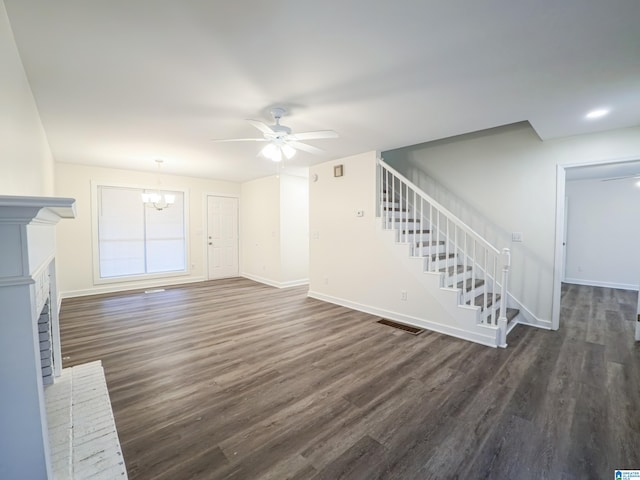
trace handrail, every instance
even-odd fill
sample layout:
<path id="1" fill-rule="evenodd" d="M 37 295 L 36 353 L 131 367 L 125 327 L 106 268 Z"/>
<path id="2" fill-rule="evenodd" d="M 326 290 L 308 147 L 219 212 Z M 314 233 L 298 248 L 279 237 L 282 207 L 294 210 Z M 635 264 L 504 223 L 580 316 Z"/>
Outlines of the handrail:
<path id="1" fill-rule="evenodd" d="M 506 313 L 508 272 L 510 268 L 510 251 L 506 248 L 501 251 L 438 202 L 385 162 L 378 157 L 379 215 L 384 218 L 385 227 L 397 229 L 406 241 L 413 239 L 412 248 L 414 255 L 424 257 L 426 271 L 444 273 L 444 286 L 461 288 L 461 303 L 480 306 L 482 322 L 499 328 L 506 343 Z M 426 234 L 429 242 L 422 240 Z M 425 222 L 430 229 L 425 230 Z M 474 298 L 477 293 L 481 294 Z"/>
<path id="2" fill-rule="evenodd" d="M 491 244 L 479 234 L 434 199 L 424 192 L 417 186 L 380 158 L 378 158 L 378 164 L 398 178 L 418 195 L 428 202 L 457 224 L 459 228 L 463 229 L 469 234 L 476 238 L 479 242 L 483 243 L 485 247 L 492 250 L 492 252 L 499 255 L 500 251 L 496 247 Z"/>

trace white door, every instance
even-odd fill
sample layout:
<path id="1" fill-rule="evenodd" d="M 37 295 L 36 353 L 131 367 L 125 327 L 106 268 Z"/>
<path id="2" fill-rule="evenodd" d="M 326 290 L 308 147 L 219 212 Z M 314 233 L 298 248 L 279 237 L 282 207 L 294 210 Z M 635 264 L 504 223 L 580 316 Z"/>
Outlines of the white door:
<path id="1" fill-rule="evenodd" d="M 238 199 L 231 197 L 208 196 L 207 214 L 208 218 L 207 246 L 208 250 L 208 278 L 212 279 L 239 276 L 238 262 Z"/>

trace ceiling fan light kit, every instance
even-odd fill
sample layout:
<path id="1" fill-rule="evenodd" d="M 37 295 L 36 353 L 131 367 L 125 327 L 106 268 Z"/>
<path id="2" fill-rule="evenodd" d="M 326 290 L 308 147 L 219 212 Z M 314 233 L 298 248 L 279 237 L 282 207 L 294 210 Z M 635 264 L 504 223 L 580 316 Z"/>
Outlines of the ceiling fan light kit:
<path id="1" fill-rule="evenodd" d="M 264 138 L 245 138 L 214 140 L 214 142 L 245 142 L 249 141 L 268 142 L 268 144 L 260 150 L 260 155 L 273 161 L 278 162 L 282 161 L 283 157 L 289 160 L 295 155 L 298 150 L 317 155 L 325 152 L 317 147 L 301 142 L 307 140 L 337 138 L 338 134 L 331 130 L 305 132 L 297 134 L 292 133 L 292 129 L 285 125 L 280 125 L 280 120 L 286 112 L 285 108 L 277 107 L 273 107 L 270 112 L 274 120 L 274 125 L 268 125 L 258 120 L 246 120 L 257 129 L 262 132 Z"/>
<path id="2" fill-rule="evenodd" d="M 272 142 L 267 144 L 261 151 L 260 154 L 265 157 L 275 162 L 279 162 L 282 161 L 282 156 L 289 160 L 296 154 L 296 150 L 288 144 L 280 144 L 276 142 Z"/>

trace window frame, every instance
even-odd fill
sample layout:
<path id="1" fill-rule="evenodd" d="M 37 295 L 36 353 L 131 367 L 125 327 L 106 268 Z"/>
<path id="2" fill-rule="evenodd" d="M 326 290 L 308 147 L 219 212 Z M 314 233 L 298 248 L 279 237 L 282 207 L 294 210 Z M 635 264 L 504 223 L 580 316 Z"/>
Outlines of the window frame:
<path id="1" fill-rule="evenodd" d="M 99 187 L 123 188 L 145 190 L 154 190 L 158 188 L 157 186 L 151 186 L 147 184 L 135 184 L 106 181 L 91 181 L 91 209 L 92 231 L 91 235 L 92 239 L 92 261 L 93 285 L 104 285 L 122 283 L 128 283 L 146 280 L 154 280 L 166 278 L 187 276 L 191 274 L 189 214 L 189 190 L 185 188 L 171 186 L 162 184 L 161 191 L 173 191 L 183 194 L 183 211 L 184 231 L 185 253 L 185 270 L 157 273 L 146 273 L 104 278 L 100 277 L 99 234 L 99 202 L 98 195 Z"/>

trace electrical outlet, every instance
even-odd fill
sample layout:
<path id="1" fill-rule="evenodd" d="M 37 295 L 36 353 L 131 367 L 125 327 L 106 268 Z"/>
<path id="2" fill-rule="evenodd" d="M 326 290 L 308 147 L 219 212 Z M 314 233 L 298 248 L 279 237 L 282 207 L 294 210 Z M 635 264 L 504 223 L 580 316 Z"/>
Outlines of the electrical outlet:
<path id="1" fill-rule="evenodd" d="M 328 277 L 324 277 L 324 284 L 327 285 L 328 285 L 329 281 Z"/>
<path id="2" fill-rule="evenodd" d="M 403 291 L 405 290 L 401 291 L 401 300 L 403 301 L 407 301 L 408 297 L 407 291 Z"/>

